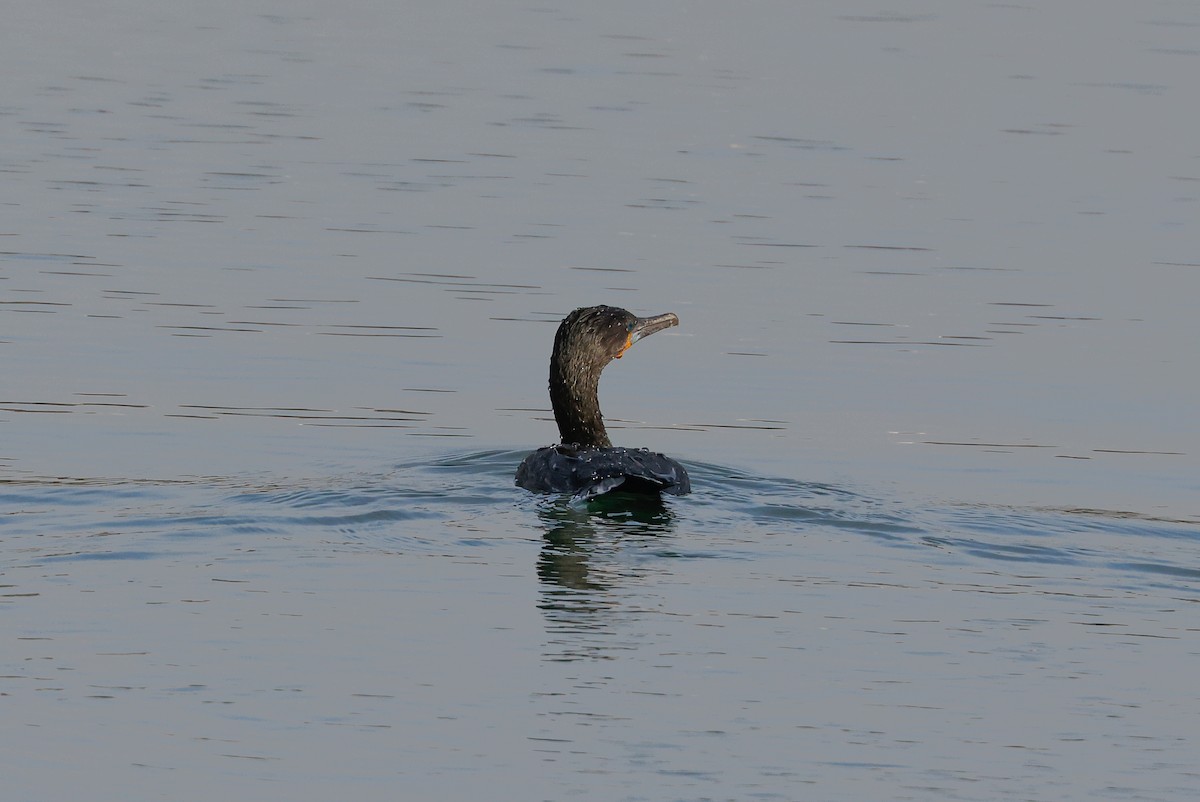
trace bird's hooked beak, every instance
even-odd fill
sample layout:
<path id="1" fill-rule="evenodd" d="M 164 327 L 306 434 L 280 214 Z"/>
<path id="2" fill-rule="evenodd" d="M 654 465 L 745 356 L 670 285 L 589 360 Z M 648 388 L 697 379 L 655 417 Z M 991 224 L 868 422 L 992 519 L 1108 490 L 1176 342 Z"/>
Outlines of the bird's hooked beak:
<path id="1" fill-rule="evenodd" d="M 659 315 L 642 318 L 636 318 L 631 324 L 624 344 L 616 358 L 620 358 L 637 341 L 656 332 L 679 324 L 679 317 L 672 312 Z"/>

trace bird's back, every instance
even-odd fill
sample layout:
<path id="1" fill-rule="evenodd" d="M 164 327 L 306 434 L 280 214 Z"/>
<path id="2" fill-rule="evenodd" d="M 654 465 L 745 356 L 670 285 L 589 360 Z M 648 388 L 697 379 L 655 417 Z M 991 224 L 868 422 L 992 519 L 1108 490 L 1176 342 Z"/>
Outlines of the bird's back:
<path id="1" fill-rule="evenodd" d="M 516 471 L 516 485 L 531 491 L 542 493 L 570 493 L 579 499 L 585 500 L 613 490 L 638 493 L 668 493 L 680 495 L 690 492 L 690 480 L 686 471 L 680 463 L 662 454 L 646 450 L 619 447 L 601 448 L 579 448 L 569 445 L 561 444 L 542 448 L 528 455 Z"/>

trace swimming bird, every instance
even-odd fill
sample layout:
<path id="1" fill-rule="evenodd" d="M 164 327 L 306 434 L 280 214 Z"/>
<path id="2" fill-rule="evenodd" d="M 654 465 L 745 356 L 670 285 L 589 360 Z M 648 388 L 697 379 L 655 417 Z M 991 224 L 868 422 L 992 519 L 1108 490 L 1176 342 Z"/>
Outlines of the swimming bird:
<path id="1" fill-rule="evenodd" d="M 520 465 L 515 476 L 516 485 L 537 493 L 572 493 L 576 500 L 587 500 L 616 489 L 627 492 L 684 494 L 690 492 L 690 479 L 682 464 L 664 455 L 639 448 L 613 447 L 605 428 L 598 401 L 598 384 L 603 368 L 614 359 L 619 359 L 637 340 L 680 323 L 674 312 L 641 318 L 622 308 L 601 305 L 574 310 L 561 322 L 555 337 L 549 372 L 549 394 L 562 442 L 533 451 Z"/>

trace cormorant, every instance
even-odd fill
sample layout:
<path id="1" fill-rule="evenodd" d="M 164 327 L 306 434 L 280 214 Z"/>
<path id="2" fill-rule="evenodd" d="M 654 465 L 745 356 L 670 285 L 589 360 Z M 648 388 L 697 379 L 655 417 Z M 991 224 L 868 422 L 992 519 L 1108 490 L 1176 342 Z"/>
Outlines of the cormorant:
<path id="1" fill-rule="evenodd" d="M 544 493 L 571 493 L 579 500 L 587 500 L 615 489 L 628 492 L 684 494 L 690 492 L 690 481 L 684 466 L 669 457 L 643 449 L 613 447 L 604 426 L 597 395 L 601 372 L 612 359 L 619 358 L 639 339 L 680 323 L 674 312 L 640 319 L 625 309 L 604 305 L 577 309 L 564 318 L 556 333 L 549 371 L 549 390 L 555 419 L 561 436 L 561 444 L 541 448 L 527 456 L 516 471 L 515 484 L 530 491 Z"/>

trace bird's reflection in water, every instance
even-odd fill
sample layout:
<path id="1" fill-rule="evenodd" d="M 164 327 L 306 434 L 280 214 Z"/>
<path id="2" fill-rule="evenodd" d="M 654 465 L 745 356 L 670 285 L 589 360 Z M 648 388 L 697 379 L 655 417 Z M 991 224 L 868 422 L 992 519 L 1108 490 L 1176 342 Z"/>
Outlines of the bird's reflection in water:
<path id="1" fill-rule="evenodd" d="M 634 645 L 614 641 L 617 625 L 637 615 L 641 605 L 626 604 L 629 584 L 637 585 L 649 569 L 637 557 L 646 547 L 673 533 L 675 516 L 659 496 L 614 492 L 581 506 L 561 502 L 544 504 L 537 511 L 545 530 L 537 569 L 541 584 L 539 605 L 545 615 L 550 641 L 547 645 L 546 659 L 563 660 L 611 657 L 610 650 L 632 649 Z"/>

